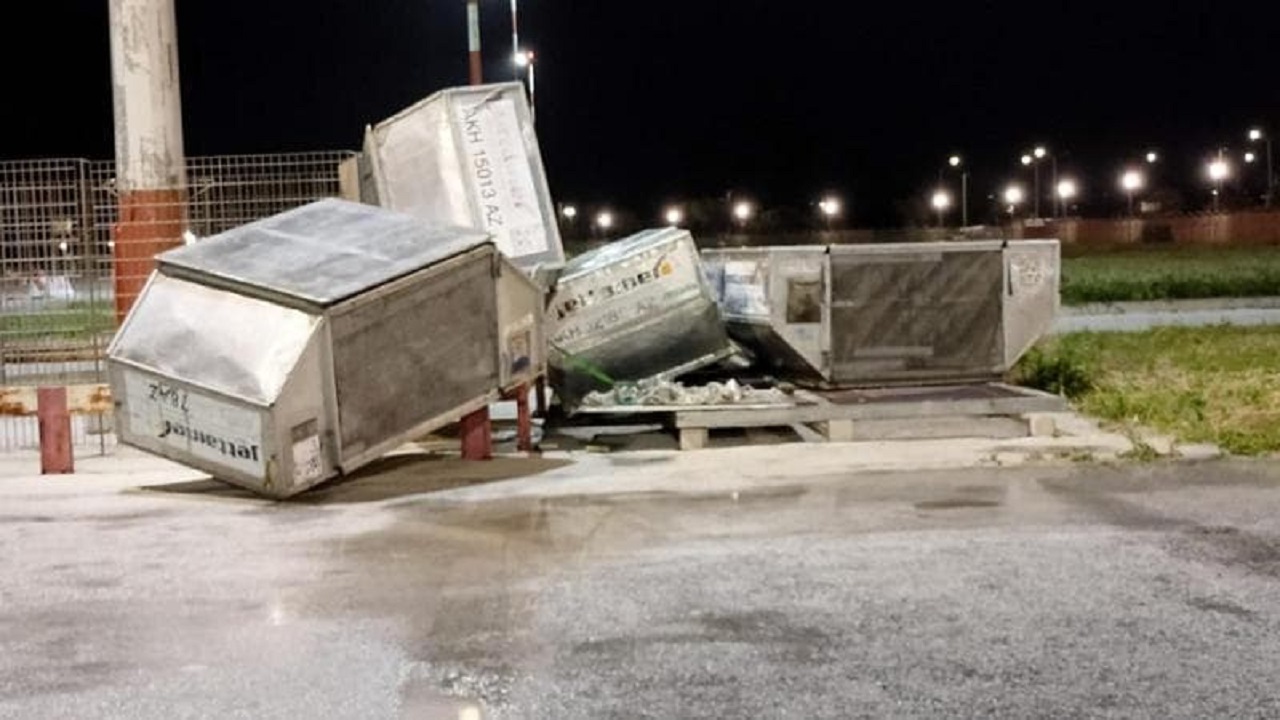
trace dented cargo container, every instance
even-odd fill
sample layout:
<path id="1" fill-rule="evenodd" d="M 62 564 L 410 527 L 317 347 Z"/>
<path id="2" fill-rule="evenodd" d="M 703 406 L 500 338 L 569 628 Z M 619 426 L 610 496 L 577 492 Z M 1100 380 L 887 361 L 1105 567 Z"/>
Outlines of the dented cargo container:
<path id="1" fill-rule="evenodd" d="M 428 225 L 410 216 L 339 200 L 325 200 L 165 253 L 108 351 L 108 370 L 116 407 L 117 432 L 123 442 L 210 473 L 213 477 L 273 497 L 286 497 L 371 462 L 407 440 L 452 422 L 544 373 L 542 294 L 524 274 L 500 254 L 487 235 L 476 230 Z"/>
<path id="2" fill-rule="evenodd" d="M 586 393 L 620 383 L 652 378 L 672 378 L 729 357 L 733 352 L 710 287 L 704 275 L 694 240 L 687 231 L 670 228 L 645 231 L 579 256 L 570 261 L 559 276 L 548 303 L 549 369 L 556 393 L 566 407 L 572 410 Z"/>
<path id="3" fill-rule="evenodd" d="M 1008 370 L 1051 326 L 1059 306 L 1060 253 L 1057 240 L 1036 240 L 708 249 L 702 253 L 705 267 L 732 336 L 754 351 L 760 363 L 786 375 L 839 385 L 862 385 L 990 379 Z"/>
<path id="4" fill-rule="evenodd" d="M 365 139 L 362 197 L 390 209 L 408 213 L 430 222 L 477 228 L 491 234 L 499 249 L 523 269 L 564 262 L 563 248 L 526 96 L 520 82 L 444 89 L 368 129 Z"/>

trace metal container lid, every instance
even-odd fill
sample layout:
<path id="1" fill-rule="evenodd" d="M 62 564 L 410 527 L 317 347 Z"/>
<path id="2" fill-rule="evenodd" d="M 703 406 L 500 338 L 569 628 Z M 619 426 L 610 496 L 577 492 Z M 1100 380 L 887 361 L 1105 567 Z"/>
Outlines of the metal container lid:
<path id="1" fill-rule="evenodd" d="M 632 256 L 646 252 L 660 246 L 684 241 L 693 242 L 692 236 L 688 231 L 677 228 L 659 228 L 646 230 L 613 242 L 577 256 L 567 262 L 560 274 L 562 280 L 592 273 L 600 269 L 614 265 Z"/>
<path id="2" fill-rule="evenodd" d="M 161 272 L 207 285 L 229 286 L 251 296 L 294 298 L 312 306 L 326 307 L 449 258 L 491 243 L 488 234 L 474 229 L 431 225 L 411 216 L 371 206 L 335 199 L 326 199 L 210 237 L 198 243 L 163 253 L 157 259 Z"/>

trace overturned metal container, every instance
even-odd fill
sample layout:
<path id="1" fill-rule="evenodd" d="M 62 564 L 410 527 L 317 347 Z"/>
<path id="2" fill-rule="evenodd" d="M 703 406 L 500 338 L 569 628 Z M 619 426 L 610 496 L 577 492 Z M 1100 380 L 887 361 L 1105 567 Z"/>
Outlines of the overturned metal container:
<path id="1" fill-rule="evenodd" d="M 486 234 L 475 230 L 428 225 L 410 216 L 338 200 L 325 200 L 159 255 L 157 268 L 109 348 L 108 370 L 116 407 L 117 432 L 123 442 L 210 473 L 213 477 L 271 497 L 288 497 L 335 476 L 354 471 L 410 439 L 457 420 L 544 373 L 542 295 L 525 274 L 500 255 Z"/>
<path id="2" fill-rule="evenodd" d="M 501 251 L 523 269 L 564 262 L 564 251 L 528 103 L 522 85 L 515 82 L 447 89 L 434 94 L 368 129 L 364 141 L 361 199 L 435 223 L 479 228 L 490 234 Z"/>
<path id="3" fill-rule="evenodd" d="M 549 375 L 563 406 L 574 410 L 589 391 L 606 389 L 617 382 L 632 382 L 644 379 L 670 379 L 729 357 L 733 351 L 711 289 L 703 272 L 695 241 L 687 231 L 670 228 L 645 231 L 573 258 L 558 277 L 548 303 Z"/>
<path id="4" fill-rule="evenodd" d="M 759 363 L 789 376 L 840 385 L 865 385 L 990 379 L 1008 370 L 1051 326 L 1059 306 L 1060 250 L 1056 240 L 709 249 L 703 252 L 705 271 L 719 301 L 731 335 L 755 352 Z"/>

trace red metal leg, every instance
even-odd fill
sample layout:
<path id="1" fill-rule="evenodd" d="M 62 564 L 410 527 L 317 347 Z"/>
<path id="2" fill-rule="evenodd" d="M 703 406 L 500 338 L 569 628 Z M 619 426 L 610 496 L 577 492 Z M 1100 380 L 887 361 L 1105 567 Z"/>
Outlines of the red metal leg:
<path id="1" fill-rule="evenodd" d="M 67 391 L 65 387 L 39 388 L 37 392 L 37 413 L 39 430 L 42 474 L 68 474 L 74 472 L 70 415 L 68 410 Z"/>
<path id="2" fill-rule="evenodd" d="M 529 402 L 529 389 L 527 385 L 522 385 L 516 390 L 517 418 L 517 449 L 522 452 L 533 452 L 532 428 L 532 420 Z"/>
<path id="3" fill-rule="evenodd" d="M 492 447 L 491 424 L 488 407 L 484 407 L 462 418 L 460 426 L 462 458 L 466 460 L 488 460 L 492 458 Z"/>

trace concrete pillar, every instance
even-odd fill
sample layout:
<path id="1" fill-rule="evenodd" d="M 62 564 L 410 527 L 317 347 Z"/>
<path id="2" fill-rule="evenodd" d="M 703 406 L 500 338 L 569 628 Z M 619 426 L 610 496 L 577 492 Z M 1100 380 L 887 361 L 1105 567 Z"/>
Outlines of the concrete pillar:
<path id="1" fill-rule="evenodd" d="M 118 319 L 126 315 L 154 266 L 154 255 L 181 243 L 186 224 L 186 165 L 183 143 L 175 6 L 173 0 L 109 0 L 114 117 L 116 172 L 119 211 L 118 224 L 113 229 L 114 251 L 114 284 Z"/>

